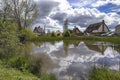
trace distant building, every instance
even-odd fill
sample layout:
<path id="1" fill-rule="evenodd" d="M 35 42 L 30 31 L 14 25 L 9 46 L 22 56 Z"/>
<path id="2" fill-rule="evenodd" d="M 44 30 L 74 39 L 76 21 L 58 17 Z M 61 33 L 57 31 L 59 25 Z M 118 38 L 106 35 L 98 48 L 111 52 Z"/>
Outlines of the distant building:
<path id="1" fill-rule="evenodd" d="M 56 33 L 57 36 L 62 36 L 62 32 L 59 30 L 57 30 Z"/>
<path id="2" fill-rule="evenodd" d="M 120 37 L 120 25 L 117 25 L 115 28 L 115 34 L 119 35 Z"/>
<path id="3" fill-rule="evenodd" d="M 74 35 L 78 36 L 82 36 L 84 34 L 76 27 L 74 27 L 72 31 L 72 36 L 76 36 Z"/>
<path id="4" fill-rule="evenodd" d="M 104 33 L 109 32 L 109 28 L 108 27 L 105 23 L 104 20 L 103 21 L 98 23 L 90 24 L 84 32 L 87 34 L 87 33 L 91 33 L 89 34 L 94 33 L 92 34 L 97 33 Z"/>
<path id="5" fill-rule="evenodd" d="M 35 33 L 38 35 L 43 36 L 41 35 L 45 35 L 45 33 L 44 29 L 39 26 L 40 27 L 35 27 L 33 31 Z"/>

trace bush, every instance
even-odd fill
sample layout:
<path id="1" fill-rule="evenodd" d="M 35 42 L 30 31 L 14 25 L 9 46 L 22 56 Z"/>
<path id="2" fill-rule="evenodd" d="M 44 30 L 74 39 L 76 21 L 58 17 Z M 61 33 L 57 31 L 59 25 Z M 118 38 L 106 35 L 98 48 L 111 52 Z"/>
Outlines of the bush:
<path id="1" fill-rule="evenodd" d="M 69 30 L 65 30 L 63 33 L 63 36 L 66 37 L 70 37 L 70 31 Z"/>
<path id="2" fill-rule="evenodd" d="M 28 60 L 24 57 L 20 56 L 16 57 L 18 56 L 16 56 L 12 58 L 8 61 L 8 65 L 13 68 L 15 68 L 22 71 L 25 71 L 29 66 L 30 65 Z"/>
<path id="3" fill-rule="evenodd" d="M 56 36 L 55 32 L 52 32 L 51 35 L 51 37 L 56 37 Z"/>
<path id="4" fill-rule="evenodd" d="M 27 29 L 22 29 L 20 32 L 20 36 L 19 34 L 20 40 L 21 42 L 26 41 L 28 41 L 38 36 L 29 28 L 25 28 Z"/>
<path id="5" fill-rule="evenodd" d="M 41 69 L 41 62 L 38 60 L 34 59 L 34 61 L 32 61 L 27 58 L 23 56 L 15 56 L 8 61 L 8 65 L 13 68 L 15 68 L 21 71 L 26 72 L 26 71 L 38 76 L 40 76 L 41 72 L 40 73 Z"/>
<path id="6" fill-rule="evenodd" d="M 16 24 L 14 24 L 7 22 L 0 22 L 0 59 L 4 59 L 8 58 L 13 55 L 15 54 L 13 53 L 17 53 L 16 52 L 18 48 L 17 48 L 19 44 L 19 40 L 17 30 L 18 30 L 18 26 L 17 28 Z"/>

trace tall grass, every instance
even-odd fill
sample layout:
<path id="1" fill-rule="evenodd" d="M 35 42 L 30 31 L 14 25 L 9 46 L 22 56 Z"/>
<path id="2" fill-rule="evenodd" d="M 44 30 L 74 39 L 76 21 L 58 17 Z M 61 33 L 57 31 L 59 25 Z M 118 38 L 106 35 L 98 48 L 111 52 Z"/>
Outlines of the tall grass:
<path id="1" fill-rule="evenodd" d="M 112 71 L 106 68 L 94 68 L 90 71 L 88 80 L 120 80 L 120 72 L 118 72 Z"/>

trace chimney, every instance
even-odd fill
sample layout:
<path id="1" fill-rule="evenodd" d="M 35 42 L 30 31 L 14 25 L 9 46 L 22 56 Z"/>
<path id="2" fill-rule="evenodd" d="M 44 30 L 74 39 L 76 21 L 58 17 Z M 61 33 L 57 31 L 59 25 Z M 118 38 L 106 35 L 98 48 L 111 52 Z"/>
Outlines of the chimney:
<path id="1" fill-rule="evenodd" d="M 102 32 L 106 31 L 104 30 L 105 22 L 106 21 L 102 20 Z"/>
<path id="2" fill-rule="evenodd" d="M 103 19 L 102 21 L 103 25 L 105 22 Z"/>

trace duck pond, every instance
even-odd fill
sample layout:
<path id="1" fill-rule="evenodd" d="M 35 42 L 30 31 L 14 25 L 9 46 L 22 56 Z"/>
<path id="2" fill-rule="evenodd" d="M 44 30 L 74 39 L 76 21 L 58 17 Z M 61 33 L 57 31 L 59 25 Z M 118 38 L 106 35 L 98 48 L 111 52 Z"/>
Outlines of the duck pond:
<path id="1" fill-rule="evenodd" d="M 119 71 L 120 67 L 120 45 L 118 44 L 114 44 L 107 42 L 102 42 L 96 41 L 98 42 L 88 41 L 83 41 L 65 40 L 65 41 L 47 42 L 42 42 L 34 43 L 32 48 L 33 52 L 36 57 L 36 58 L 40 58 L 42 61 L 42 71 L 45 72 L 51 73 L 55 75 L 57 79 L 58 80 L 87 80 L 89 73 L 89 72 L 94 66 L 99 67 L 104 66 L 112 70 Z"/>

